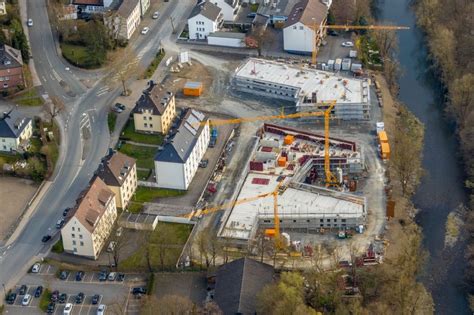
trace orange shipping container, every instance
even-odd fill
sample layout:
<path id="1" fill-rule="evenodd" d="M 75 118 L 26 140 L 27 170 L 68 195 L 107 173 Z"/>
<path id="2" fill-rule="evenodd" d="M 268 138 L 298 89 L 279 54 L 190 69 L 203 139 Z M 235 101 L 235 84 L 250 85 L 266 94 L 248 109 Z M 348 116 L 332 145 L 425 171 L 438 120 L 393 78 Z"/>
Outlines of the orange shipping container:
<path id="1" fill-rule="evenodd" d="M 287 145 L 291 145 L 294 141 L 294 136 L 290 135 L 286 135 L 284 138 L 284 144 Z"/>
<path id="2" fill-rule="evenodd" d="M 275 229 L 265 229 L 265 236 L 270 237 L 274 237 L 276 233 Z"/>
<path id="3" fill-rule="evenodd" d="M 390 159 L 390 147 L 388 143 L 381 143 L 381 155 L 383 160 L 387 160 Z"/>
<path id="4" fill-rule="evenodd" d="M 282 157 L 278 158 L 278 166 L 283 167 L 287 166 L 286 165 L 287 159 L 286 157 Z"/>
<path id="5" fill-rule="evenodd" d="M 380 144 L 384 143 L 388 143 L 388 137 L 385 131 L 380 131 L 378 134 L 378 136 Z"/>
<path id="6" fill-rule="evenodd" d="M 184 87 L 183 90 L 183 94 L 187 96 L 200 96 L 202 93 L 203 87 L 201 82 L 187 82 Z"/>

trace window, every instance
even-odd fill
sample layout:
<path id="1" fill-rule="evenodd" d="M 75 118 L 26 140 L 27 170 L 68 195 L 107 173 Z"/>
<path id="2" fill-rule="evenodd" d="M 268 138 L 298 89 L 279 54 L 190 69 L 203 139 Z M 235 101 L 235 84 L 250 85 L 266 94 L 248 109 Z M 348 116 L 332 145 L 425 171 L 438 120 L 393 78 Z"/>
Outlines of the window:
<path id="1" fill-rule="evenodd" d="M 297 27 L 298 26 L 293 26 L 293 30 L 294 28 L 296 31 Z"/>
<path id="2" fill-rule="evenodd" d="M 320 224 L 320 227 L 324 227 L 324 224 Z"/>
<path id="3" fill-rule="evenodd" d="M 75 238 L 75 234 L 74 233 L 70 235 L 72 236 L 70 237 Z"/>
<path id="4" fill-rule="evenodd" d="M 293 223 L 296 223 L 296 220 L 293 220 Z"/>
<path id="5" fill-rule="evenodd" d="M 75 227 L 72 227 L 72 231 L 75 231 Z"/>
<path id="6" fill-rule="evenodd" d="M 79 234 L 79 238 L 82 239 L 83 239 L 83 235 L 81 234 Z"/>
<path id="7" fill-rule="evenodd" d="M 270 220 L 264 220 L 264 223 L 270 223 Z"/>
<path id="8" fill-rule="evenodd" d="M 308 223 L 310 223 L 310 220 L 308 219 L 305 221 Z"/>
<path id="9" fill-rule="evenodd" d="M 145 128 L 149 126 L 148 125 L 147 123 L 144 123 L 144 126 Z"/>
<path id="10" fill-rule="evenodd" d="M 74 239 L 72 242 L 73 245 L 76 245 L 76 241 Z"/>
<path id="11" fill-rule="evenodd" d="M 150 124 L 150 128 L 153 128 L 153 124 Z"/>
<path id="12" fill-rule="evenodd" d="M 73 252 L 77 252 L 77 248 L 73 248 Z"/>
<path id="13" fill-rule="evenodd" d="M 331 222 L 331 220 L 329 219 L 327 219 L 327 222 Z"/>
<path id="14" fill-rule="evenodd" d="M 78 232 L 80 232 L 81 231 L 79 227 L 78 228 Z"/>
<path id="15" fill-rule="evenodd" d="M 342 222 L 346 222 L 346 219 L 341 219 Z"/>
<path id="16" fill-rule="evenodd" d="M 334 222 L 337 222 L 337 219 L 334 219 Z"/>
<path id="17" fill-rule="evenodd" d="M 302 29 L 305 27 L 301 26 L 299 28 L 300 30 L 304 30 Z"/>
<path id="18" fill-rule="evenodd" d="M 84 246 L 84 242 L 81 241 L 80 244 L 80 246 Z"/>
<path id="19" fill-rule="evenodd" d="M 324 222 L 324 220 L 322 219 L 320 219 L 320 222 Z"/>

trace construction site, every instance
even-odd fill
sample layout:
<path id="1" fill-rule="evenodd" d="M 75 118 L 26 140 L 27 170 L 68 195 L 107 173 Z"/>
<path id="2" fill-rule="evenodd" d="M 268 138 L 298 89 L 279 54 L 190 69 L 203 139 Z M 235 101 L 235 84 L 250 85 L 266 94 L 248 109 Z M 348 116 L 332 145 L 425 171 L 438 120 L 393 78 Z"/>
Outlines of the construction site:
<path id="1" fill-rule="evenodd" d="M 337 72 L 324 71 L 313 68 L 276 61 L 253 58 L 248 58 L 236 69 L 232 79 L 232 84 L 237 91 L 293 102 L 297 111 L 303 111 L 326 110 L 324 102 L 336 100 L 336 105 L 332 113 L 332 118 L 344 120 L 370 120 L 370 98 L 369 87 L 370 83 L 368 79 L 354 78 L 344 76 Z"/>
<path id="2" fill-rule="evenodd" d="M 355 143 L 337 139 L 330 139 L 331 155 L 331 164 L 338 173 L 340 185 L 339 190 L 333 190 L 314 185 L 317 181 L 324 181 L 324 137 L 290 128 L 265 123 L 259 132 L 259 140 L 245 170 L 246 176 L 237 198 L 243 202 L 235 205 L 224 219 L 218 235 L 231 241 L 234 245 L 243 247 L 254 240 L 259 230 L 266 227 L 265 233 L 269 236 L 275 236 L 275 220 L 279 220 L 280 228 L 312 233 L 326 230 L 355 229 L 362 232 L 366 221 L 367 212 L 365 197 L 356 196 L 345 192 L 350 190 L 349 175 L 360 174 L 363 167 L 362 155 L 356 149 Z"/>

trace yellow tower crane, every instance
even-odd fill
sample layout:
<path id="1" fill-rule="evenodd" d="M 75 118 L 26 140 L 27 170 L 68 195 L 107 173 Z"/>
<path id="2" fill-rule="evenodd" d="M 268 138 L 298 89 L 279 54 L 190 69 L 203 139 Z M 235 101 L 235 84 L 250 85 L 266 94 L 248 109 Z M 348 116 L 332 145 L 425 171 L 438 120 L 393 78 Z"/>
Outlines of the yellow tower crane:
<path id="1" fill-rule="evenodd" d="M 402 30 L 407 30 L 410 28 L 406 26 L 383 25 L 368 25 L 364 26 L 358 25 L 325 25 L 321 27 L 324 29 L 342 29 L 347 31 L 350 30 L 376 30 L 374 31 L 383 30 L 395 30 L 393 31 Z M 316 64 L 318 50 L 316 38 L 313 42 L 313 46 L 311 63 L 314 65 Z M 312 25 L 308 27 L 312 28 L 316 34 L 318 27 L 316 22 Z"/>

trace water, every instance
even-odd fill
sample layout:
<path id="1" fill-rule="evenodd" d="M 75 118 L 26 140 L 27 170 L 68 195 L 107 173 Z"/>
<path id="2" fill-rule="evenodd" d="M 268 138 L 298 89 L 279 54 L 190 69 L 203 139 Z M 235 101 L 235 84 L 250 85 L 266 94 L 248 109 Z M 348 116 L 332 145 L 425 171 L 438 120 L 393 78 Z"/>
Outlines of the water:
<path id="1" fill-rule="evenodd" d="M 413 200 L 414 204 L 420 211 L 417 221 L 423 230 L 425 248 L 429 251 L 430 257 L 426 267 L 426 274 L 422 276 L 421 280 L 432 293 L 437 314 L 470 314 L 467 300 L 462 285 L 463 269 L 466 264 L 463 254 L 465 244 L 463 243 L 450 250 L 444 250 L 444 234 L 447 215 L 460 204 L 466 204 L 467 196 L 463 186 L 464 179 L 462 167 L 457 152 L 458 146 L 453 127 L 445 118 L 444 111 L 443 92 L 439 82 L 429 69 L 430 65 L 427 59 L 427 51 L 422 33 L 415 25 L 415 19 L 410 0 L 378 0 L 378 9 L 377 16 L 381 24 L 389 22 L 393 24 L 409 26 L 410 30 L 398 31 L 399 47 L 398 59 L 403 71 L 399 81 L 400 87 L 399 99 L 425 124 L 425 139 L 423 164 L 426 174 Z"/>

